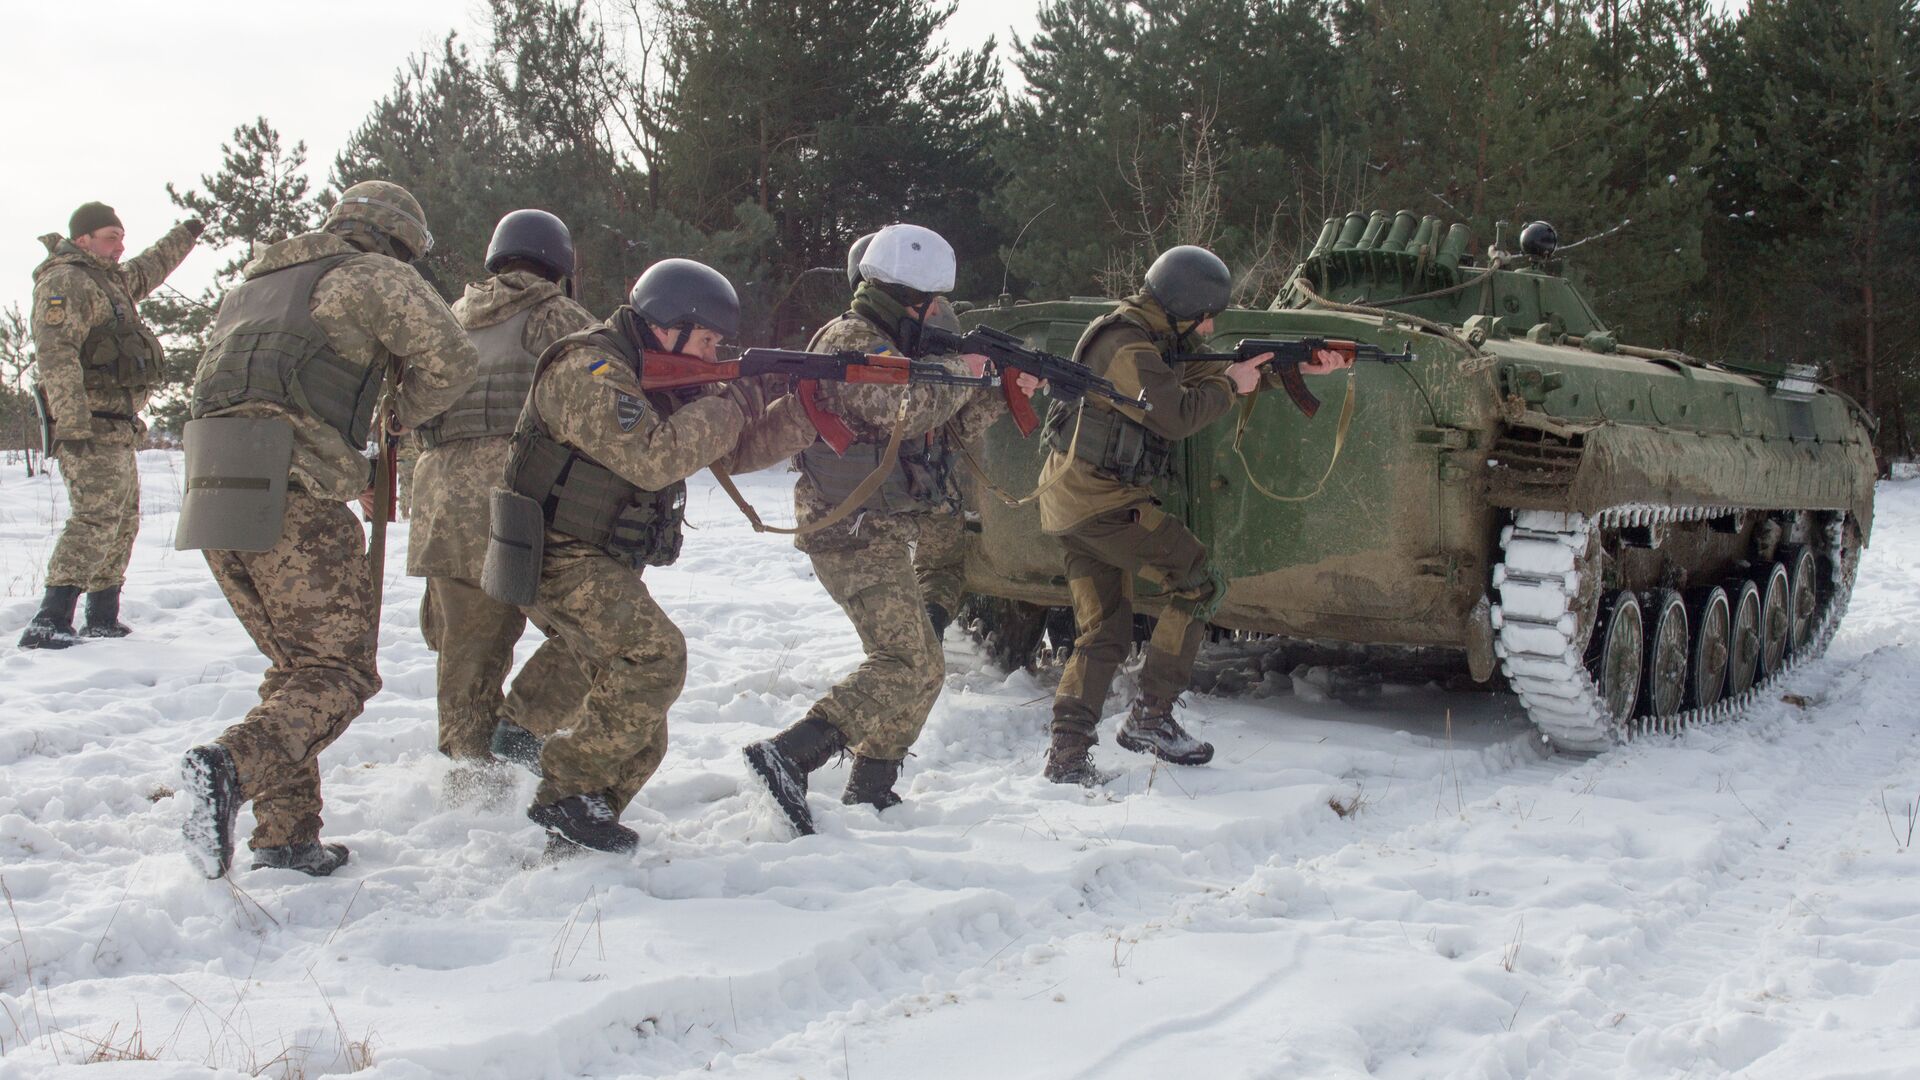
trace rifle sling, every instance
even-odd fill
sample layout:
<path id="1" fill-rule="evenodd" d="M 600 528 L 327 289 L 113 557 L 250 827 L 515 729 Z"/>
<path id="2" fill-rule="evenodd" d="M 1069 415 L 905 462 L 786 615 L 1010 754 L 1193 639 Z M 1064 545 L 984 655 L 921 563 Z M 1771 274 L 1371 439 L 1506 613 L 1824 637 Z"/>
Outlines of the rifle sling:
<path id="1" fill-rule="evenodd" d="M 1065 453 L 1065 464 L 1051 477 L 1039 483 L 1032 492 L 1022 497 L 1017 497 L 992 482 L 985 470 L 978 462 L 969 448 L 963 445 L 958 447 L 960 455 L 983 487 L 1009 507 L 1017 509 L 1033 502 L 1060 482 L 1071 469 L 1076 458 L 1086 404 L 1084 398 L 1075 414 L 1074 430 Z"/>
<path id="2" fill-rule="evenodd" d="M 890 474 L 898 465 L 898 452 L 905 435 L 910 399 L 903 395 L 899 412 L 890 433 L 889 439 L 876 467 L 826 516 L 807 523 L 789 527 L 767 525 L 740 492 L 727 472 L 717 464 L 710 466 L 710 471 L 756 532 L 799 536 L 806 536 L 837 524 L 857 509 L 883 485 Z"/>
<path id="3" fill-rule="evenodd" d="M 1355 380 L 1350 370 L 1346 391 L 1336 432 L 1333 453 L 1324 473 L 1312 490 L 1304 495 L 1286 496 L 1277 494 L 1262 485 L 1243 453 L 1242 444 L 1258 395 L 1250 394 L 1242 398 L 1232 446 L 1251 486 L 1268 499 L 1278 502 L 1305 502 L 1321 494 L 1340 456 L 1348 436 L 1355 409 Z"/>

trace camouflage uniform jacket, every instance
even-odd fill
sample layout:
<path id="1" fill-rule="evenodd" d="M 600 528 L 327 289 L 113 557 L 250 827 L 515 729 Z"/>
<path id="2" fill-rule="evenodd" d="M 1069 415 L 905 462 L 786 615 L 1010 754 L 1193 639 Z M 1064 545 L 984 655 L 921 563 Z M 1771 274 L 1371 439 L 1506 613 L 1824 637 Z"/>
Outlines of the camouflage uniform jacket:
<path id="1" fill-rule="evenodd" d="M 1171 326 L 1157 303 L 1142 294 L 1123 301 L 1119 310 L 1132 318 L 1108 324 L 1083 343 L 1075 357 L 1130 397 L 1144 392 L 1151 411 L 1115 406 L 1102 399 L 1088 397 L 1085 408 L 1116 411 L 1165 439 L 1178 441 L 1198 432 L 1230 411 L 1237 397 L 1233 383 L 1224 373 L 1224 364 L 1185 363 L 1176 368 L 1164 360 L 1162 349 L 1172 349 Z M 1144 484 L 1127 484 L 1095 474 L 1090 464 L 1050 449 L 1039 480 L 1046 489 L 1039 499 L 1042 530 L 1050 535 L 1062 535 L 1100 514 L 1155 501 L 1151 488 Z"/>
<path id="2" fill-rule="evenodd" d="M 757 471 L 791 457 L 814 440 L 817 434 L 797 399 L 759 378 L 669 392 L 645 392 L 638 375 L 624 358 L 586 338 L 563 347 L 537 378 L 529 404 L 551 437 L 646 491 L 659 491 L 714 464 L 732 474 Z M 549 527 L 546 534 L 548 557 L 600 553 L 598 548 Z"/>
<path id="3" fill-rule="evenodd" d="M 925 384 L 905 386 L 820 382 L 817 403 L 846 422 L 859 442 L 884 446 L 901 412 L 902 398 L 906 397 L 905 440 L 921 438 L 941 427 L 954 446 L 965 446 L 980 437 L 1007 409 L 1002 395 L 995 389 Z M 923 513 L 886 514 L 860 511 L 823 530 L 796 537 L 795 544 L 802 552 L 859 546 L 872 537 L 912 541 Z M 849 313 L 823 328 L 814 339 L 813 351 L 826 353 L 850 350 L 872 353 L 892 352 L 893 346 L 886 333 L 861 315 Z M 837 503 L 823 496 L 803 471 L 795 487 L 795 520 L 803 526 L 830 513 Z M 956 374 L 966 374 L 966 364 L 956 356 L 923 358 L 941 364 Z"/>
<path id="4" fill-rule="evenodd" d="M 499 485 L 508 461 L 509 435 L 456 439 L 422 452 L 415 467 L 407 574 L 479 581 L 487 547 L 490 491 Z M 561 338 L 590 326 L 595 321 L 587 310 L 562 292 L 559 286 L 533 273 L 515 271 L 470 284 L 451 310 L 461 326 L 471 329 L 497 324 L 531 308 L 522 335 L 522 345 L 536 358 Z"/>
<path id="5" fill-rule="evenodd" d="M 270 246 L 242 270 L 246 279 L 329 256 L 354 256 L 323 275 L 315 286 L 310 310 L 336 352 L 345 361 L 369 367 L 384 366 L 394 357 L 403 371 L 395 412 L 397 423 L 409 428 L 445 410 L 474 378 L 478 362 L 476 350 L 446 304 L 412 267 L 386 255 L 362 252 L 332 233 L 307 233 Z M 308 493 L 322 499 L 345 500 L 357 497 L 371 482 L 373 462 L 360 447 L 350 446 L 337 430 L 318 418 L 270 402 L 252 401 L 224 410 L 219 415 L 288 416 L 296 432 L 291 477 Z"/>
<path id="6" fill-rule="evenodd" d="M 156 289 L 192 249 L 195 240 L 178 224 L 139 256 L 116 263 L 96 257 L 54 234 L 40 238 L 51 254 L 35 269 L 31 329 L 37 360 L 37 380 L 46 395 L 58 438 L 93 438 L 101 445 L 137 445 L 147 426 L 136 415 L 147 406 L 152 391 L 112 387 L 87 389 L 80 348 L 93 329 L 113 319 L 116 305 L 138 321 L 138 302 Z M 91 416 L 94 411 L 137 417 L 131 422 Z"/>

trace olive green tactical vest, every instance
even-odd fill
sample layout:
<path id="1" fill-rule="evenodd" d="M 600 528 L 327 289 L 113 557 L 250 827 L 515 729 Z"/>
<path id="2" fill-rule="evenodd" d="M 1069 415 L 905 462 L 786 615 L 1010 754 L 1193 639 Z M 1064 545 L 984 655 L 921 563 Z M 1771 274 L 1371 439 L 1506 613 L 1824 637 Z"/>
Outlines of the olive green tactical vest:
<path id="1" fill-rule="evenodd" d="M 1072 447 L 1075 458 L 1091 467 L 1096 475 L 1128 484 L 1141 484 L 1170 476 L 1175 442 L 1159 435 L 1127 415 L 1090 396 L 1077 403 L 1054 400 L 1043 428 L 1044 444 L 1064 454 Z M 1091 322 L 1073 349 L 1073 359 L 1083 364 L 1085 352 L 1097 335 L 1119 324 L 1130 325 L 1153 337 L 1151 330 L 1121 307 Z"/>
<path id="2" fill-rule="evenodd" d="M 473 384 L 443 413 L 421 425 L 416 431 L 423 449 L 430 449 L 453 440 L 512 434 L 530 390 L 539 357 L 524 346 L 524 331 L 538 303 L 496 323 L 467 331 L 480 357 L 479 372 Z"/>
<path id="3" fill-rule="evenodd" d="M 79 264 L 110 302 L 113 318 L 93 328 L 80 347 L 84 384 L 88 390 L 121 389 L 143 392 L 161 382 L 164 352 L 158 339 L 140 319 L 137 310 L 123 304 L 119 298 L 126 287 L 110 272 L 91 265 Z"/>
<path id="4" fill-rule="evenodd" d="M 210 344 L 197 367 L 189 412 L 194 419 L 250 401 L 268 401 L 317 418 L 339 432 L 351 447 L 366 445 L 386 366 L 384 361 L 363 367 L 340 356 L 311 312 L 312 296 L 320 278 L 355 255 L 335 255 L 300 263 L 248 279 L 225 295 L 210 331 Z"/>
<path id="5" fill-rule="evenodd" d="M 629 566 L 668 565 L 676 560 L 681 547 L 686 495 L 684 480 L 657 491 L 644 490 L 574 448 L 556 440 L 536 411 L 532 389 L 547 369 L 569 346 L 585 341 L 614 352 L 637 366 L 640 357 L 619 333 L 602 326 L 561 338 L 543 354 L 530 378 L 528 390 L 512 442 L 505 484 L 512 490 L 540 504 L 548 527 L 597 547 Z"/>

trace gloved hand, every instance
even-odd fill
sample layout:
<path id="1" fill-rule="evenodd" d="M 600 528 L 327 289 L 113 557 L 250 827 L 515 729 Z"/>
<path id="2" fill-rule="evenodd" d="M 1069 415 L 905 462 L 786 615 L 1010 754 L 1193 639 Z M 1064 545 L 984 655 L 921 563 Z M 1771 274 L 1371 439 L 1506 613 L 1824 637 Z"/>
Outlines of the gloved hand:
<path id="1" fill-rule="evenodd" d="M 196 240 L 200 237 L 204 230 L 204 223 L 199 217 L 189 217 L 181 223 L 183 227 L 188 233 L 190 237 Z"/>

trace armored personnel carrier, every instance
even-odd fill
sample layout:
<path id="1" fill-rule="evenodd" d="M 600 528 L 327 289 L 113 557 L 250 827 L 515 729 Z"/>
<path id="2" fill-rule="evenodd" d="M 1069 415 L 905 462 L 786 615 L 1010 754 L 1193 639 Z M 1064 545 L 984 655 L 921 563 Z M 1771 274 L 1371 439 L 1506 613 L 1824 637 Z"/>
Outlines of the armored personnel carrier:
<path id="1" fill-rule="evenodd" d="M 1250 408 L 1185 442 L 1163 500 L 1207 545 L 1233 584 L 1213 621 L 1215 629 L 1358 647 L 1380 662 L 1436 654 L 1482 683 L 1503 680 L 1556 747 L 1589 752 L 1631 735 L 1737 714 L 1794 665 L 1823 651 L 1846 609 L 1860 550 L 1871 534 L 1874 473 L 1870 416 L 1806 367 L 1704 362 L 1677 352 L 1626 346 L 1560 272 L 1551 227 L 1538 222 L 1523 231 L 1519 252 L 1470 256 L 1467 228 L 1402 212 L 1333 218 L 1272 308 L 1222 313 L 1208 348 L 1229 349 L 1243 337 L 1349 339 L 1418 355 L 1413 363 L 1357 364 L 1352 372 L 1309 378 L 1316 396 L 1347 404 L 1309 418 L 1284 394 L 1256 394 Z M 982 530 L 967 562 L 978 630 L 991 636 L 1006 661 L 1029 660 L 1043 633 L 1070 642 L 1072 622 L 1059 545 L 1040 532 L 1037 511 L 989 493 L 1032 491 L 1040 463 L 1036 446 L 1004 422 L 989 434 L 974 495 Z M 1005 300 L 965 314 L 1063 356 L 1111 302 L 1085 299 L 1018 304 Z M 1139 581 L 1140 609 L 1154 611 L 1153 586 Z"/>

